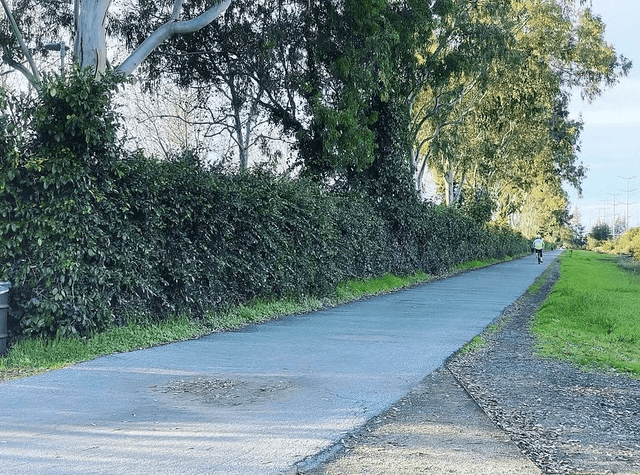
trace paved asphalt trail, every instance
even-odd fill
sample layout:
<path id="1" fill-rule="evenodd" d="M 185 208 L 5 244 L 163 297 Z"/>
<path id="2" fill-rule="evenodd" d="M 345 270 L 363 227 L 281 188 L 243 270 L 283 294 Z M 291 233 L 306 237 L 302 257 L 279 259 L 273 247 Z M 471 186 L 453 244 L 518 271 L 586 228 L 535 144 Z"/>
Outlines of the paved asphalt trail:
<path id="1" fill-rule="evenodd" d="M 558 253 L 547 253 L 544 265 L 535 265 L 533 256 L 471 272 L 391 294 L 225 333 L 214 334 L 201 339 L 105 357 L 32 377 L 0 383 L 0 474 L 268 474 L 295 473 L 295 464 L 318 453 L 393 404 L 502 313 L 503 309 L 521 296 Z"/>

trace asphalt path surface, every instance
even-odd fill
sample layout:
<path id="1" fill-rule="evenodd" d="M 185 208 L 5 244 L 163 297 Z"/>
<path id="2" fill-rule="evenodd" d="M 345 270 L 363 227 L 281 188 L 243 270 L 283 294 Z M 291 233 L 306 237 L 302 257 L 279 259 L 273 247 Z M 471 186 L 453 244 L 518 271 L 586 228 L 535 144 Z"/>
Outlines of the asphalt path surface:
<path id="1" fill-rule="evenodd" d="M 0 383 L 0 474 L 270 474 L 295 473 L 299 462 L 307 465 L 337 441 L 389 407 L 444 363 L 445 359 L 489 325 L 531 285 L 558 253 L 545 253 L 545 263 L 538 266 L 532 256 L 443 279 L 397 292 L 303 315 L 289 317 L 237 331 L 213 334 L 201 339 L 105 357 L 41 375 Z"/>

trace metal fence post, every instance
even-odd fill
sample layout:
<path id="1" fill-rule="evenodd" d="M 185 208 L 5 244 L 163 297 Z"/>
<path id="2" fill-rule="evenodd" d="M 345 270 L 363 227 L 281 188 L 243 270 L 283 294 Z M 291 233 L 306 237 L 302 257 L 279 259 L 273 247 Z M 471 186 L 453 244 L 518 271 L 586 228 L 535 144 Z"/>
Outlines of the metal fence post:
<path id="1" fill-rule="evenodd" d="M 8 299 L 10 284 L 9 282 L 0 282 L 0 356 L 4 356 L 6 349 L 6 341 L 8 336 L 7 331 L 7 323 L 9 306 Z"/>

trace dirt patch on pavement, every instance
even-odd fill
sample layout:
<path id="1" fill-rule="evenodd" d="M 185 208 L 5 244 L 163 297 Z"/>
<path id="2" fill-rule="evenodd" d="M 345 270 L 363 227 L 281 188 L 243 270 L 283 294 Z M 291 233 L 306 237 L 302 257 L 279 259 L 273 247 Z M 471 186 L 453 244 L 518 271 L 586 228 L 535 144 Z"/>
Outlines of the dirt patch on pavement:
<path id="1" fill-rule="evenodd" d="M 535 357 L 533 349 L 535 342 L 528 329 L 533 312 L 545 299 L 558 277 L 557 261 L 546 271 L 544 284 L 535 293 L 527 294 L 505 310 L 499 321 L 499 331 L 485 331 L 486 345 L 473 351 L 454 355 L 442 368 L 425 378 L 419 386 L 385 412 L 326 452 L 299 464 L 297 473 L 311 475 L 390 474 L 525 474 L 544 473 L 573 474 L 640 473 L 640 382 L 620 375 L 587 373 L 564 363 Z"/>
<path id="2" fill-rule="evenodd" d="M 267 402 L 286 396 L 297 387 L 293 381 L 275 378 L 249 378 L 219 379 L 207 377 L 196 377 L 171 381 L 165 384 L 150 387 L 150 391 L 181 400 L 186 398 L 191 399 L 203 404 L 222 406 L 235 406 Z"/>
<path id="3" fill-rule="evenodd" d="M 12 368 L 4 370 L 0 370 L 0 383 L 11 380 L 36 375 L 46 371 L 46 369 L 19 368 L 18 368 Z"/>

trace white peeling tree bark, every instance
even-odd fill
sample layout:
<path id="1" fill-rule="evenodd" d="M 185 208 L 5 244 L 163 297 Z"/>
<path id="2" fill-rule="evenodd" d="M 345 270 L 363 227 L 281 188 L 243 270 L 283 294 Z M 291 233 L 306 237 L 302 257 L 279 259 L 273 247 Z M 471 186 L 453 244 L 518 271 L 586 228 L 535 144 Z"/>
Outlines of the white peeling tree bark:
<path id="1" fill-rule="evenodd" d="M 74 53 L 75 59 L 81 67 L 92 67 L 97 77 L 108 67 L 107 48 L 107 19 L 109 9 L 112 5 L 112 0 L 73 0 L 74 14 Z M 183 0 L 174 0 L 172 14 L 169 20 L 155 31 L 137 48 L 130 55 L 117 69 L 126 75 L 130 75 L 161 43 L 173 36 L 195 32 L 207 26 L 221 15 L 229 6 L 232 0 L 222 0 L 217 4 L 209 8 L 198 16 L 189 20 L 180 20 L 183 7 Z M 21 50 L 28 62 L 28 66 L 15 62 L 9 64 L 15 69 L 21 72 L 33 86 L 39 89 L 41 82 L 41 75 L 16 23 L 9 4 L 8 0 L 0 0 L 0 6 L 5 13 Z"/>
<path id="2" fill-rule="evenodd" d="M 74 0 L 75 37 L 74 46 L 74 53 L 78 62 L 81 67 L 94 66 L 97 75 L 106 69 L 107 63 L 106 30 L 107 12 L 113 0 Z"/>
<path id="3" fill-rule="evenodd" d="M 76 33 L 74 44 L 74 53 L 79 64 L 83 67 L 93 66 L 97 76 L 106 69 L 108 62 L 106 40 L 107 14 L 113 0 L 74 0 L 74 14 Z M 176 35 L 185 34 L 197 31 L 207 26 L 222 14 L 231 5 L 231 0 L 223 0 L 193 19 L 181 21 L 180 17 L 182 12 L 183 0 L 174 0 L 171 18 L 154 32 L 137 48 L 128 57 L 117 69 L 126 75 L 130 75 L 162 42 Z"/>
<path id="4" fill-rule="evenodd" d="M 117 69 L 128 76 L 164 41 L 176 35 L 187 34 L 197 31 L 207 26 L 222 14 L 231 5 L 231 0 L 223 0 L 197 17 L 186 21 L 180 21 L 180 16 L 182 9 L 183 0 L 177 0 L 174 2 L 173 13 L 171 19 L 159 28 L 146 39 Z"/>

